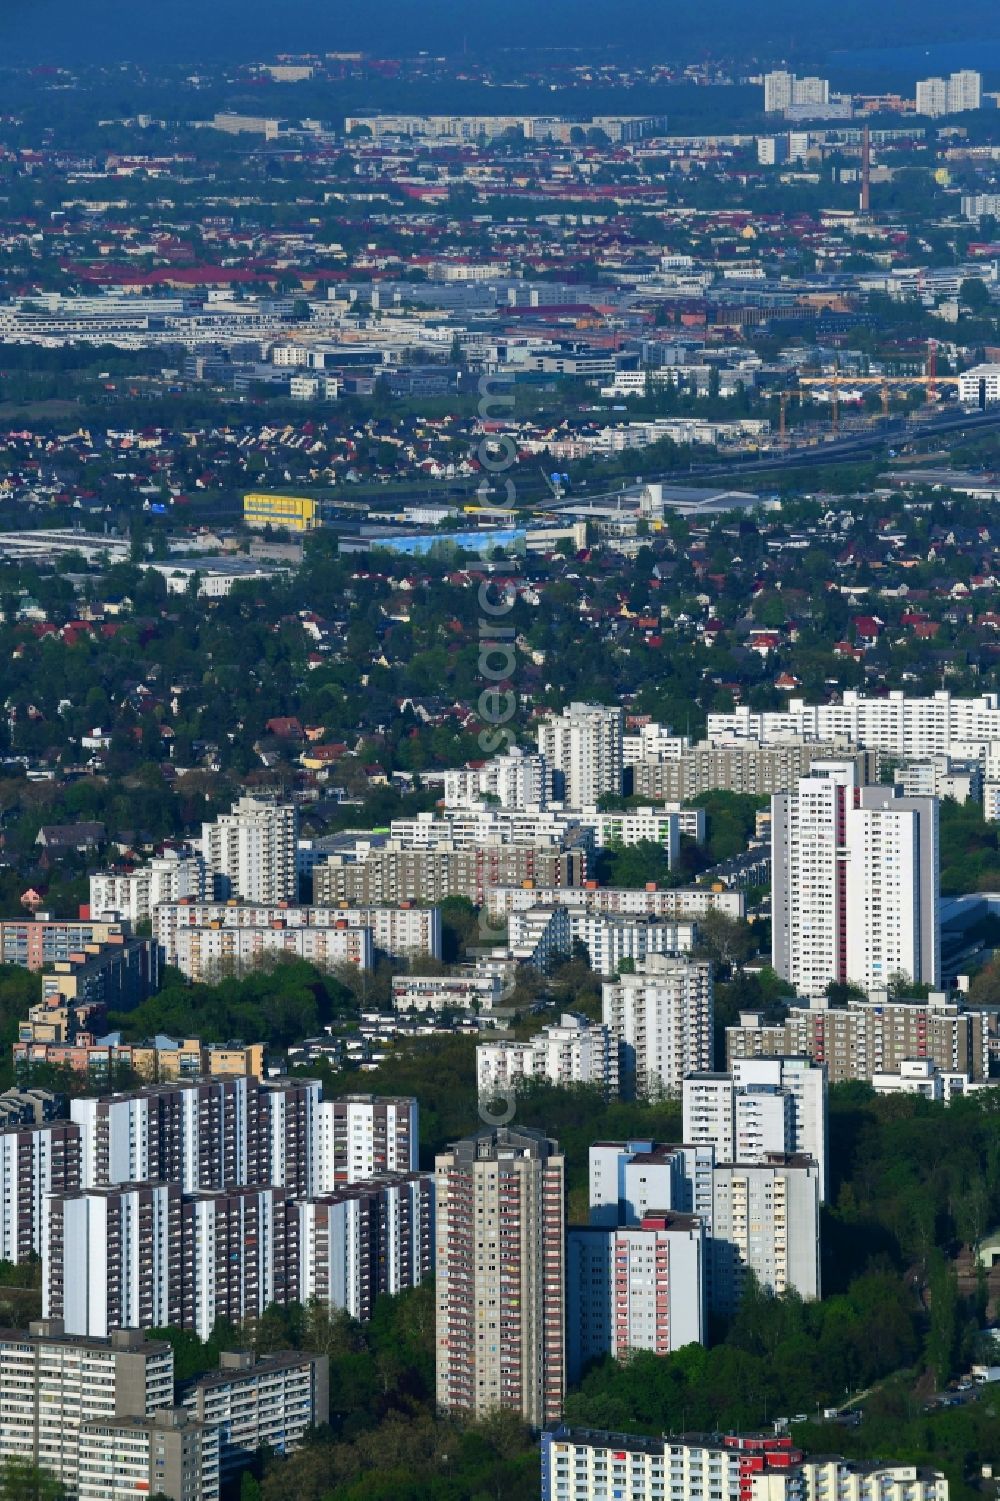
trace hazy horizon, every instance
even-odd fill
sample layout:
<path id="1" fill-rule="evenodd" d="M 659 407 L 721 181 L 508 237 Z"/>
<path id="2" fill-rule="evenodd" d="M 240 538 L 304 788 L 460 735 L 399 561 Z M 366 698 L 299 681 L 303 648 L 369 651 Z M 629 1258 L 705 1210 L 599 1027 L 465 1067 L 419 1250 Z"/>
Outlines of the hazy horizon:
<path id="1" fill-rule="evenodd" d="M 751 57 L 758 51 L 819 56 L 835 49 L 901 47 L 984 41 L 1000 37 L 1000 22 L 988 0 L 968 0 L 958 11 L 894 0 L 875 8 L 860 0 L 849 0 L 834 12 L 808 18 L 792 0 L 774 0 L 764 9 L 736 0 L 711 0 L 706 4 L 678 8 L 660 0 L 618 0 L 612 11 L 589 0 L 551 0 L 540 6 L 533 0 L 485 0 L 473 9 L 457 0 L 388 0 L 378 7 L 360 8 L 325 0 L 284 0 L 280 7 L 263 0 L 166 0 L 154 8 L 126 0 L 30 0 L 30 4 L 0 12 L 0 63 L 31 64 L 113 61 L 176 62 L 199 59 L 243 61 L 281 51 L 370 50 L 382 55 L 490 49 L 602 47 L 624 53 L 692 58 L 733 52 Z"/>

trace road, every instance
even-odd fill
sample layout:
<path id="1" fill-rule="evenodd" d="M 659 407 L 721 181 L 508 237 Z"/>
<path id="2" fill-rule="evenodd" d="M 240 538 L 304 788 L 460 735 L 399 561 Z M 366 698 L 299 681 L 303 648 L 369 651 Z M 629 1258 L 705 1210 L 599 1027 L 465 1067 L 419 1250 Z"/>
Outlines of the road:
<path id="1" fill-rule="evenodd" d="M 700 488 L 705 482 L 725 481 L 737 489 L 753 476 L 774 473 L 783 469 L 800 469 L 849 462 L 888 447 L 891 442 L 927 436 L 937 437 L 958 432 L 974 432 L 1000 426 L 1000 405 L 984 412 L 952 413 L 915 424 L 896 418 L 891 426 L 869 434 L 855 435 L 761 459 L 734 459 L 729 463 L 644 474 L 639 484 L 652 482 Z M 598 503 L 614 501 L 622 491 L 618 489 L 601 492 L 587 492 L 586 500 Z M 559 502 L 549 502 L 543 509 L 559 509 Z M 577 492 L 573 503 L 579 504 L 583 497 Z M 635 481 L 625 486 L 633 489 Z"/>

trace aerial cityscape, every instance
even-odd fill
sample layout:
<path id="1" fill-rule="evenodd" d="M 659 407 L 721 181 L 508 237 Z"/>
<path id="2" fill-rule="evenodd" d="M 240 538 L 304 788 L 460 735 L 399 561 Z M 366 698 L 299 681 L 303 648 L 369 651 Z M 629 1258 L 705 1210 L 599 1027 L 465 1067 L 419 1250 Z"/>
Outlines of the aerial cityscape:
<path id="1" fill-rule="evenodd" d="M 1000 1501 L 1000 24 L 983 0 L 804 13 L 781 0 L 691 8 L 398 0 L 364 13 L 333 3 L 40 1 L 0 19 L 0 1501 Z"/>

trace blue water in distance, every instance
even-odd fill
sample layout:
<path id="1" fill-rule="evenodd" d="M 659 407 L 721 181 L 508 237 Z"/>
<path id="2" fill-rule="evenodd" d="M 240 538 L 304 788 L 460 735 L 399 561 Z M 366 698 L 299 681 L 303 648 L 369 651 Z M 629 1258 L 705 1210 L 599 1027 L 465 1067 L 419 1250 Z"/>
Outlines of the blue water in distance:
<path id="1" fill-rule="evenodd" d="M 992 40 L 960 41 L 911 46 L 835 51 L 829 54 L 829 64 L 839 71 L 882 72 L 894 73 L 911 72 L 915 78 L 940 75 L 967 68 L 988 74 L 1000 70 L 1000 37 Z M 990 86 L 991 80 L 987 79 L 985 85 Z"/>

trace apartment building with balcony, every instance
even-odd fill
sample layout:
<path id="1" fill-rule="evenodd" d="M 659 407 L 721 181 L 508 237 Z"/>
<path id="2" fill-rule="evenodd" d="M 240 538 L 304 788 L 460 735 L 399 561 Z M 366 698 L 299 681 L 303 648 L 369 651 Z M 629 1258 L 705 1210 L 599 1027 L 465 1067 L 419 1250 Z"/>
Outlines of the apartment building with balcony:
<path id="1" fill-rule="evenodd" d="M 564 1161 L 556 1142 L 534 1131 L 499 1126 L 458 1142 L 436 1157 L 435 1289 L 436 1293 L 437 1398 L 440 1409 L 480 1417 L 499 1408 L 510 1409 L 536 1428 L 560 1413 L 565 1389 L 565 1258 Z"/>

